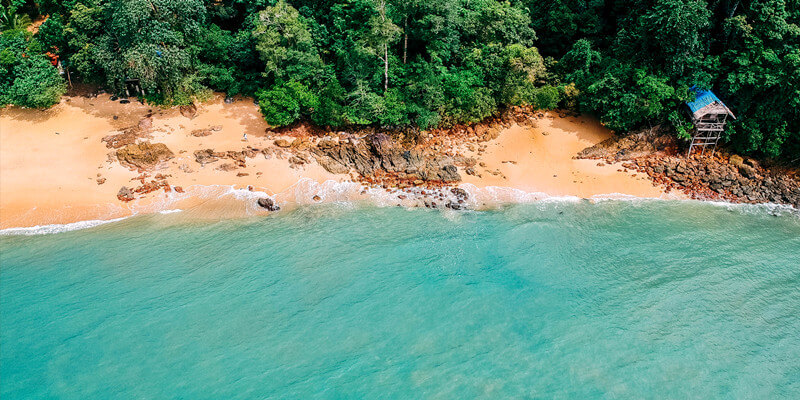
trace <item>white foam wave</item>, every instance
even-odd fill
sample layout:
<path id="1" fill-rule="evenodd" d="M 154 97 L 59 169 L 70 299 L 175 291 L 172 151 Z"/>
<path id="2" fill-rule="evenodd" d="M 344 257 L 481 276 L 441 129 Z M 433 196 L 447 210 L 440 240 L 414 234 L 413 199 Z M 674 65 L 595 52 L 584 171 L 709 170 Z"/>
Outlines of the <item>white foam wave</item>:
<path id="1" fill-rule="evenodd" d="M 169 214 L 183 212 L 183 210 L 181 209 L 169 209 L 165 210 L 162 210 L 157 213 L 161 214 Z"/>
<path id="2" fill-rule="evenodd" d="M 39 225 L 31 227 L 27 227 L 9 228 L 0 230 L 0 235 L 11 236 L 18 235 L 27 236 L 53 234 L 90 228 L 110 223 L 121 221 L 129 217 L 122 217 L 120 218 L 105 220 L 90 220 L 64 224 Z"/>
<path id="3" fill-rule="evenodd" d="M 765 213 L 776 216 L 793 215 L 800 217 L 800 210 L 790 205 L 773 203 L 759 203 L 755 204 L 745 203 L 735 203 L 720 201 L 703 201 L 703 203 L 714 206 L 721 207 L 733 212 L 739 212 L 747 214 L 761 214 Z"/>

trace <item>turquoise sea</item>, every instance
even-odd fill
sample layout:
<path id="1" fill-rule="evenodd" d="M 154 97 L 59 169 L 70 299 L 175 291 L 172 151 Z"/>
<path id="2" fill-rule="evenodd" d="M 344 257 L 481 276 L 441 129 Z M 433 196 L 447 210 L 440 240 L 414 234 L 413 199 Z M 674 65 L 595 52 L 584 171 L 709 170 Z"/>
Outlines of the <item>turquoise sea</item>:
<path id="1" fill-rule="evenodd" d="M 551 202 L 509 206 L 495 211 L 454 213 L 415 209 L 320 205 L 264 217 L 213 222 L 192 219 L 181 213 L 137 217 L 93 228 L 50 235 L 0 236 L 0 399 L 256 399 L 367 398 L 428 399 L 517 398 L 800 399 L 800 217 L 758 206 L 725 206 L 691 202 L 647 201 Z"/>

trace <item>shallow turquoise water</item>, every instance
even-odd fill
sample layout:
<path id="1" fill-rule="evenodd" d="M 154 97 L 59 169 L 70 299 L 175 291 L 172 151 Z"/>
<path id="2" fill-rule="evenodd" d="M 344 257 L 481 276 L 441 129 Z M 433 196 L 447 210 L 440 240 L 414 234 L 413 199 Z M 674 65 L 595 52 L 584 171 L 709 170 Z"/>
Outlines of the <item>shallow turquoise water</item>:
<path id="1" fill-rule="evenodd" d="M 668 398 L 800 398 L 800 219 L 794 215 L 773 216 L 758 209 L 675 202 L 613 203 L 544 203 L 509 207 L 501 211 L 459 214 L 389 208 L 312 207 L 264 218 L 213 223 L 188 222 L 179 214 L 140 217 L 91 229 L 44 236 L 0 238 L 0 399 L 42 398 L 106 399 L 117 398 Z"/>

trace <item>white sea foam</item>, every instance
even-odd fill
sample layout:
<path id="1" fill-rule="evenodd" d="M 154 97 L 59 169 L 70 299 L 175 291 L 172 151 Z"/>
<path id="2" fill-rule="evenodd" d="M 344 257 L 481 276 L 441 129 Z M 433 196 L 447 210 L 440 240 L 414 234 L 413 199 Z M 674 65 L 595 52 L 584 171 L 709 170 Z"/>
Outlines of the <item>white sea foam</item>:
<path id="1" fill-rule="evenodd" d="M 129 217 L 122 217 L 120 218 L 105 220 L 93 220 L 81 221 L 65 224 L 39 225 L 31 227 L 27 227 L 11 228 L 0 230 L 0 235 L 5 235 L 9 236 L 16 235 L 21 235 L 26 236 L 52 234 L 78 230 L 90 228 L 110 223 L 121 221 Z"/>
<path id="2" fill-rule="evenodd" d="M 169 214 L 183 212 L 183 210 L 181 209 L 169 209 L 165 210 L 162 210 L 157 213 L 161 214 Z"/>
<path id="3" fill-rule="evenodd" d="M 704 201 L 702 202 L 713 206 L 722 207 L 729 211 L 750 214 L 769 214 L 775 216 L 793 215 L 799 217 L 800 217 L 800 210 L 790 205 L 771 203 L 760 203 L 756 204 L 742 203 L 736 203 L 717 201 Z"/>

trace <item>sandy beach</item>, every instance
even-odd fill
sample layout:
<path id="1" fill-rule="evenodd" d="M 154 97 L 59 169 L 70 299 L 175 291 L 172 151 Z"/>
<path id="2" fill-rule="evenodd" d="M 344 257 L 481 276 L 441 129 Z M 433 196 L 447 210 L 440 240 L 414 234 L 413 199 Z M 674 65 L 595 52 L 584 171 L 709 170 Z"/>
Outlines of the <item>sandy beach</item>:
<path id="1" fill-rule="evenodd" d="M 48 110 L 4 108 L 0 117 L 0 229 L 107 219 L 174 209 L 204 209 L 204 215 L 219 217 L 267 213 L 249 202 L 237 201 L 232 189 L 253 190 L 274 196 L 284 204 L 319 196 L 316 201 L 336 200 L 361 193 L 357 190 L 338 194 L 335 198 L 324 194 L 337 184 L 352 180 L 349 175 L 330 173 L 314 162 L 293 168 L 284 156 L 247 158 L 246 166 L 227 171 L 219 169 L 222 162 L 201 166 L 194 158 L 195 150 L 240 151 L 248 147 L 263 148 L 271 146 L 278 137 L 266 135 L 269 128 L 251 99 L 241 99 L 226 105 L 221 94 L 200 105 L 194 118 L 183 116 L 177 108 L 163 109 L 134 102 L 123 104 L 110 100 L 107 94 L 95 98 L 64 97 L 61 103 Z M 598 165 L 598 161 L 572 159 L 577 152 L 610 137 L 611 133 L 589 117 L 561 117 L 548 111 L 535 127 L 513 126 L 502 131 L 498 138 L 490 142 L 482 155 L 473 154 L 482 164 L 478 168 L 481 177 L 462 174 L 465 186 L 491 190 L 501 188 L 544 195 L 589 198 L 605 195 L 624 195 L 640 197 L 668 197 L 645 177 L 622 171 L 619 165 Z M 121 186 L 133 186 L 141 174 L 124 166 L 108 155 L 115 153 L 101 139 L 134 125 L 151 113 L 153 118 L 147 141 L 164 144 L 176 155 L 153 172 L 166 176 L 170 185 L 182 187 L 184 193 L 156 191 L 126 203 L 116 199 Z M 209 136 L 193 137 L 190 132 L 214 127 Z"/>

